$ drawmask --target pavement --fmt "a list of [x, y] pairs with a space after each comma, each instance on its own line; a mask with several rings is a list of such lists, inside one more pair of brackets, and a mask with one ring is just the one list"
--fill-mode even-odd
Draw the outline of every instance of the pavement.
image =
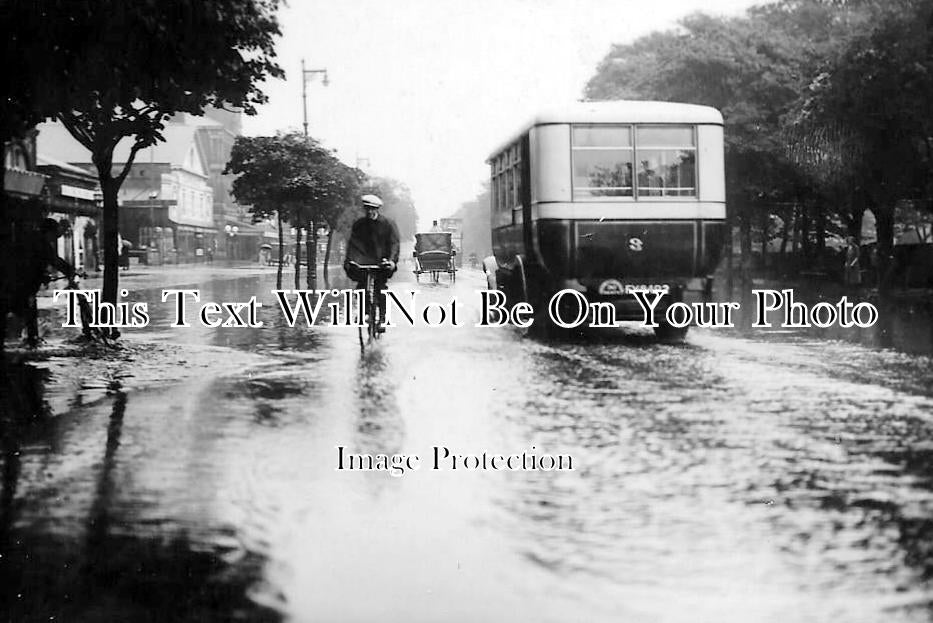
[[[119, 287], [131, 290], [138, 290], [170, 286], [213, 279], [233, 279], [255, 274], [275, 273], [277, 266], [268, 266], [253, 262], [232, 262], [218, 261], [211, 264], [176, 264], [156, 266], [134, 265], [128, 270], [119, 270]], [[65, 297], [59, 297], [57, 301], [53, 299], [54, 291], [64, 287], [64, 281], [59, 279], [37, 293], [37, 305], [40, 310], [56, 307], [65, 307], [66, 301]], [[86, 290], [103, 289], [103, 272], [93, 272], [80, 281], [80, 288]], [[291, 275], [293, 267], [286, 267], [287, 274]], [[340, 270], [340, 267], [331, 266], [331, 271]]]

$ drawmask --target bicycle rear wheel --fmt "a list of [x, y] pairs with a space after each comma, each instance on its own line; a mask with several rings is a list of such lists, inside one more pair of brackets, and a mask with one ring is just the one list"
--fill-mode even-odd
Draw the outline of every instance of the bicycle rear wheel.
[[374, 279], [371, 273], [367, 272], [366, 279], [365, 293], [363, 303], [363, 312], [365, 320], [365, 327], [359, 327], [359, 339], [361, 351], [365, 351], [366, 346], [370, 344], [379, 337], [378, 328], [378, 317], [379, 309], [376, 303], [374, 293]]
[[371, 278], [370, 282], [370, 286], [367, 291], [367, 301], [369, 305], [369, 315], [368, 330], [369, 342], [380, 339], [378, 330], [379, 324], [379, 315], [380, 311], [374, 293], [374, 289]]

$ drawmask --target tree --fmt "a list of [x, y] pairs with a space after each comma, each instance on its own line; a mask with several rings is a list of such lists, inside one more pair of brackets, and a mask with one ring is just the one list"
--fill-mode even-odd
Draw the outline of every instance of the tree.
[[477, 257], [481, 259], [491, 254], [490, 215], [490, 194], [487, 182], [482, 192], [472, 201], [463, 204], [451, 217], [461, 219], [462, 225], [463, 240], [462, 244], [464, 253], [476, 253]]
[[357, 217], [356, 208], [358, 201], [360, 184], [365, 178], [365, 174], [361, 170], [346, 168], [338, 174], [344, 177], [342, 184], [344, 191], [339, 198], [333, 205], [333, 209], [323, 211], [323, 220], [327, 227], [327, 241], [323, 266], [323, 275], [326, 288], [330, 288], [329, 271], [330, 259], [334, 238], [339, 233], [347, 234]]
[[382, 212], [385, 216], [394, 220], [398, 228], [401, 240], [413, 239], [417, 226], [417, 215], [409, 188], [404, 184], [391, 178], [381, 177], [379, 178], [371, 178], [361, 192], [374, 194], [380, 197], [384, 203]]
[[[323, 226], [339, 225], [343, 220], [341, 215], [355, 206], [362, 172], [341, 163], [332, 152], [319, 148], [313, 159], [308, 160], [306, 171], [295, 180], [296, 188], [302, 198], [296, 200], [295, 212], [299, 226], [304, 227], [308, 234], [306, 245], [308, 261], [308, 270], [306, 284], [309, 289], [316, 289], [317, 281], [316, 275], [318, 231]], [[325, 270], [330, 258], [325, 256]]]
[[793, 125], [802, 95], [826, 56], [846, 41], [854, 25], [868, 22], [868, 2], [821, 2], [817, 0], [786, 0], [750, 10], [743, 18], [718, 18], [697, 14], [683, 19], [678, 30], [648, 35], [627, 46], [614, 46], [587, 86], [586, 96], [596, 99], [628, 97], [707, 104], [722, 111], [725, 123], [727, 203], [742, 232], [743, 254], [750, 251], [753, 225], [761, 231], [763, 249], [767, 243], [771, 221], [783, 222], [785, 234], [797, 230], [808, 249], [810, 222], [817, 228], [817, 248], [821, 247], [822, 232], [829, 217], [824, 208], [826, 202], [817, 200], [829, 191], [811, 167], [801, 166], [801, 143], [794, 139], [806, 134]]
[[[167, 2], [125, 2], [121, 0], [12, 0], [5, 17], [21, 37], [37, 43], [26, 48], [30, 55], [50, 48], [54, 71], [40, 74], [36, 90], [40, 114], [54, 113], [73, 136], [91, 152], [103, 193], [104, 300], [113, 303], [117, 300], [118, 192], [138, 151], [163, 139], [161, 133], [165, 120], [175, 113], [203, 114], [206, 106], [241, 108], [246, 114], [256, 114], [255, 106], [266, 100], [258, 85], [265, 77], [285, 75], [274, 62], [273, 42], [279, 31], [276, 14], [278, 0], [171, 0]], [[123, 139], [131, 140], [130, 155], [120, 170], [115, 169], [112, 159], [115, 147]], [[58, 74], [65, 77], [56, 85], [46, 83]]]
[[281, 144], [276, 137], [253, 137], [239, 136], [235, 140], [224, 174], [235, 174], [239, 176], [232, 181], [231, 192], [240, 204], [248, 205], [254, 222], [272, 219], [276, 219], [278, 234], [278, 253], [277, 288], [281, 290], [284, 250], [283, 221], [287, 223], [289, 219], [279, 193], [281, 189], [280, 181], [282, 154]]
[[[316, 278], [316, 231], [319, 225], [338, 222], [340, 213], [352, 205], [358, 192], [359, 172], [341, 163], [331, 151], [323, 147], [315, 140], [297, 132], [270, 137], [237, 137], [225, 172], [238, 175], [232, 186], [233, 193], [239, 202], [251, 205], [254, 220], [260, 220], [275, 215], [279, 223], [288, 222], [300, 232], [303, 228], [309, 232], [307, 247], [309, 262], [307, 286], [314, 290]], [[296, 257], [295, 288], [300, 288], [300, 233], [296, 243]], [[282, 236], [280, 232], [278, 288], [281, 288], [281, 259], [283, 255]]]
[[933, 114], [929, 105], [933, 98], [933, 1], [915, 0], [890, 4], [823, 65], [823, 70], [809, 86], [797, 119], [803, 126], [844, 136], [853, 147], [839, 154], [842, 167], [851, 171], [852, 184], [875, 214], [878, 240], [878, 254], [883, 275], [893, 246], [895, 208], [900, 201], [909, 200], [929, 206], [931, 197], [930, 169], [933, 164]]
[[[70, 24], [65, 20], [50, 19], [46, 12], [28, 9], [24, 0], [1, 0], [0, 5], [0, 39], [3, 47], [4, 79], [0, 81], [0, 147], [12, 140], [25, 138], [32, 128], [44, 119], [55, 115], [61, 109], [57, 107], [63, 98], [61, 92], [68, 79], [66, 68], [74, 52], [70, 45], [72, 41]], [[11, 248], [6, 238], [10, 233], [11, 219], [7, 210], [7, 200], [5, 192], [0, 191], [0, 249], [5, 251]], [[6, 158], [0, 158], [0, 181], [5, 177]], [[49, 4], [59, 8], [67, 0]]]

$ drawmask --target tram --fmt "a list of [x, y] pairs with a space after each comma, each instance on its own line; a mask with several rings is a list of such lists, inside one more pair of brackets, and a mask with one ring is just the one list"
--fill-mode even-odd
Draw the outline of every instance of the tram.
[[[490, 155], [492, 255], [483, 261], [489, 288], [503, 290], [509, 302], [526, 301], [536, 309], [535, 324], [551, 320], [545, 313], [552, 295], [567, 288], [578, 291], [591, 303], [611, 303], [617, 320], [644, 320], [644, 311], [631, 292], [638, 290], [665, 292], [657, 309], [659, 320], [670, 303], [710, 301], [714, 274], [726, 241], [723, 124], [721, 113], [710, 107], [680, 103], [637, 101], [579, 102], [567, 108], [541, 113]], [[663, 339], [682, 339], [687, 331], [660, 320], [655, 332]]]

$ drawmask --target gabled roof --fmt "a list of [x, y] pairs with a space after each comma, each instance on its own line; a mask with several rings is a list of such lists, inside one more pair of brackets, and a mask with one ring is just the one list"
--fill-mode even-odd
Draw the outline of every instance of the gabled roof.
[[[136, 156], [135, 163], [146, 163], [151, 162], [176, 166], [205, 175], [205, 169], [197, 151], [195, 137], [198, 127], [184, 124], [167, 124], [162, 132], [165, 142], [160, 142], [153, 147], [140, 150]], [[73, 164], [91, 164], [91, 153], [86, 148], [76, 141], [60, 123], [43, 123], [38, 126], [39, 134], [37, 140], [39, 151], [55, 159]], [[118, 143], [113, 156], [114, 165], [126, 163], [130, 153], [131, 141], [125, 138]], [[194, 163], [191, 157], [192, 148], [195, 150]]]
[[218, 128], [223, 129], [224, 125], [218, 121], [217, 121], [206, 116], [195, 116], [184, 112], [183, 123], [187, 125], [205, 128]]

